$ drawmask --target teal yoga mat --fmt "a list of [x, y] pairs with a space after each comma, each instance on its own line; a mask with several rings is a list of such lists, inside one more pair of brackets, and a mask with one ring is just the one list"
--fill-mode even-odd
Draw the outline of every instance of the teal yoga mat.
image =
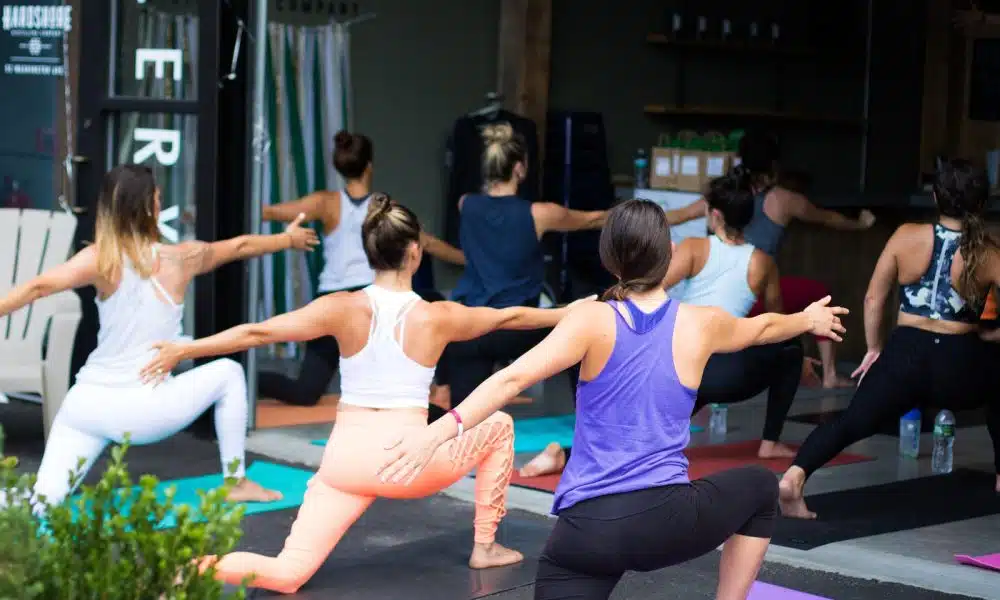
[[[516, 453], [533, 453], [540, 452], [550, 443], [554, 442], [563, 447], [571, 447], [576, 415], [566, 415], [525, 419], [517, 419], [514, 423], [514, 444]], [[311, 444], [322, 447], [326, 446], [327, 439], [311, 440]], [[692, 424], [689, 430], [693, 433], [704, 431], [703, 427]]]
[[[306, 470], [284, 466], [264, 461], [256, 461], [247, 470], [247, 477], [266, 488], [279, 491], [284, 495], [280, 501], [266, 503], [244, 503], [245, 515], [250, 515], [292, 508], [301, 505], [308, 482], [314, 473]], [[166, 490], [171, 487], [175, 487], [174, 505], [188, 505], [196, 510], [200, 505], [198, 490], [206, 491], [220, 487], [223, 482], [221, 473], [161, 482], [157, 487], [157, 496], [164, 499]], [[175, 527], [177, 518], [169, 514], [159, 525], [159, 529]], [[128, 505], [121, 509], [127, 511]]]

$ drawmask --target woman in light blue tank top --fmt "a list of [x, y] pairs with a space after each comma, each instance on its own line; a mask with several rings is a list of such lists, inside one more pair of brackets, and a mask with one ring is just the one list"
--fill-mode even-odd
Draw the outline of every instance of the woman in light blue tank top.
[[611, 209], [599, 243], [602, 263], [619, 281], [600, 302], [584, 304], [571, 311], [543, 341], [506, 368], [490, 377], [443, 419], [405, 436], [379, 474], [389, 482], [408, 482], [419, 476], [438, 447], [488, 418], [526, 388], [573, 365], [581, 364], [573, 453], [558, 488], [554, 511], [559, 517], [540, 560], [535, 583], [535, 600], [608, 599], [626, 571], [650, 571], [691, 560], [724, 545], [717, 599], [746, 598], [763, 559], [776, 522], [777, 489], [774, 475], [760, 466], [738, 467], [690, 482], [684, 451], [689, 441], [690, 414], [710, 356], [786, 340], [808, 332], [838, 337], [843, 330], [838, 317], [847, 311], [818, 302], [797, 315], [766, 314], [752, 319], [736, 318], [717, 308], [692, 306], [668, 299], [662, 284], [671, 260], [670, 230], [661, 207], [649, 201], [631, 200]]
[[[713, 180], [705, 196], [708, 207], [707, 219], [712, 236], [708, 238], [688, 238], [676, 247], [664, 284], [669, 290], [682, 281], [687, 281], [672, 297], [688, 304], [717, 307], [736, 317], [745, 317], [760, 297], [770, 312], [782, 312], [778, 269], [773, 257], [745, 242], [743, 230], [754, 214], [754, 196], [748, 170], [741, 165], [736, 167], [727, 175]], [[767, 389], [768, 395], [762, 440], [758, 452], [761, 458], [793, 457], [795, 451], [779, 442], [783, 425], [798, 388], [804, 355], [801, 342], [797, 338], [777, 343], [751, 347], [739, 352], [713, 355], [708, 362], [694, 409], [695, 413], [708, 404], [730, 404], [752, 399]]]

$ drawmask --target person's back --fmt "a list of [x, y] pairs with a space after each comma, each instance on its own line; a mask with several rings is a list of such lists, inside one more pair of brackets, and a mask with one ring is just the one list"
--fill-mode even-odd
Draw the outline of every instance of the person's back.
[[749, 282], [751, 263], [756, 248], [748, 243], [732, 244], [724, 242], [714, 234], [707, 239], [708, 255], [701, 270], [685, 281], [687, 285], [679, 286], [678, 293], [670, 295], [681, 302], [701, 306], [713, 306], [721, 308], [736, 317], [745, 317], [758, 299]]
[[371, 194], [356, 198], [350, 196], [345, 189], [337, 193], [339, 205], [339, 221], [336, 227], [323, 237], [322, 248], [324, 260], [324, 266], [318, 277], [318, 289], [319, 293], [350, 289], [369, 284], [374, 280], [374, 272], [369, 265], [361, 243], [359, 232], [368, 212]]
[[757, 193], [754, 198], [754, 214], [749, 224], [744, 228], [743, 233], [747, 242], [771, 256], [776, 256], [781, 247], [785, 232], [785, 226], [774, 221], [765, 213], [764, 206], [768, 196], [775, 188], [771, 188]]
[[452, 296], [455, 300], [469, 306], [487, 306], [498, 308], [520, 305], [537, 304], [544, 282], [544, 261], [531, 210], [531, 203], [517, 196], [492, 196], [484, 194], [467, 195], [462, 201], [460, 239], [467, 263], [465, 270]]
[[[153, 274], [144, 279], [127, 260], [123, 257], [120, 279], [114, 292], [105, 298], [95, 298], [100, 323], [97, 345], [77, 375], [76, 382], [108, 386], [143, 386], [139, 371], [155, 354], [153, 343], [180, 338], [183, 306], [175, 303], [168, 292]], [[156, 260], [155, 255], [158, 250], [154, 245], [152, 260]]]
[[680, 383], [674, 366], [673, 335], [679, 302], [668, 299], [652, 313], [645, 313], [629, 300], [612, 303], [616, 316], [614, 348], [600, 373], [590, 381], [580, 381], [577, 392], [577, 422], [572, 453], [555, 494], [554, 509], [556, 513], [590, 498], [654, 487], [688, 482], [687, 470], [688, 462], [683, 452], [689, 441], [689, 423], [697, 392]]
[[932, 224], [912, 224], [902, 226], [895, 237], [899, 250], [896, 259], [899, 264], [900, 303], [901, 323], [926, 328], [925, 320], [955, 323], [959, 329], [964, 329], [959, 324], [974, 325], [978, 322], [980, 310], [968, 305], [956, 287], [963, 263], [959, 250], [962, 243], [962, 230], [950, 228], [939, 222]]

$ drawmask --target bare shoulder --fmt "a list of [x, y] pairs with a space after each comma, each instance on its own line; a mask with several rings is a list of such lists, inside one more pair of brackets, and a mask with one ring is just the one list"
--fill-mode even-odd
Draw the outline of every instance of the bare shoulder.
[[919, 245], [926, 245], [931, 238], [933, 231], [933, 225], [925, 223], [904, 223], [897, 228], [888, 241], [886, 245], [886, 251], [895, 251], [904, 250]]
[[755, 248], [751, 255], [750, 262], [750, 269], [762, 273], [766, 273], [777, 267], [777, 263], [773, 257], [759, 249]]

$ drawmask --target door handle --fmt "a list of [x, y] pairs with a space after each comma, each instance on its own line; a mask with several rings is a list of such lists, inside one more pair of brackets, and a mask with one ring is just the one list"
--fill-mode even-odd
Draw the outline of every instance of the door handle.
[[80, 155], [74, 155], [71, 157], [71, 161], [76, 164], [80, 164], [87, 163], [90, 161], [89, 157], [84, 156]]

